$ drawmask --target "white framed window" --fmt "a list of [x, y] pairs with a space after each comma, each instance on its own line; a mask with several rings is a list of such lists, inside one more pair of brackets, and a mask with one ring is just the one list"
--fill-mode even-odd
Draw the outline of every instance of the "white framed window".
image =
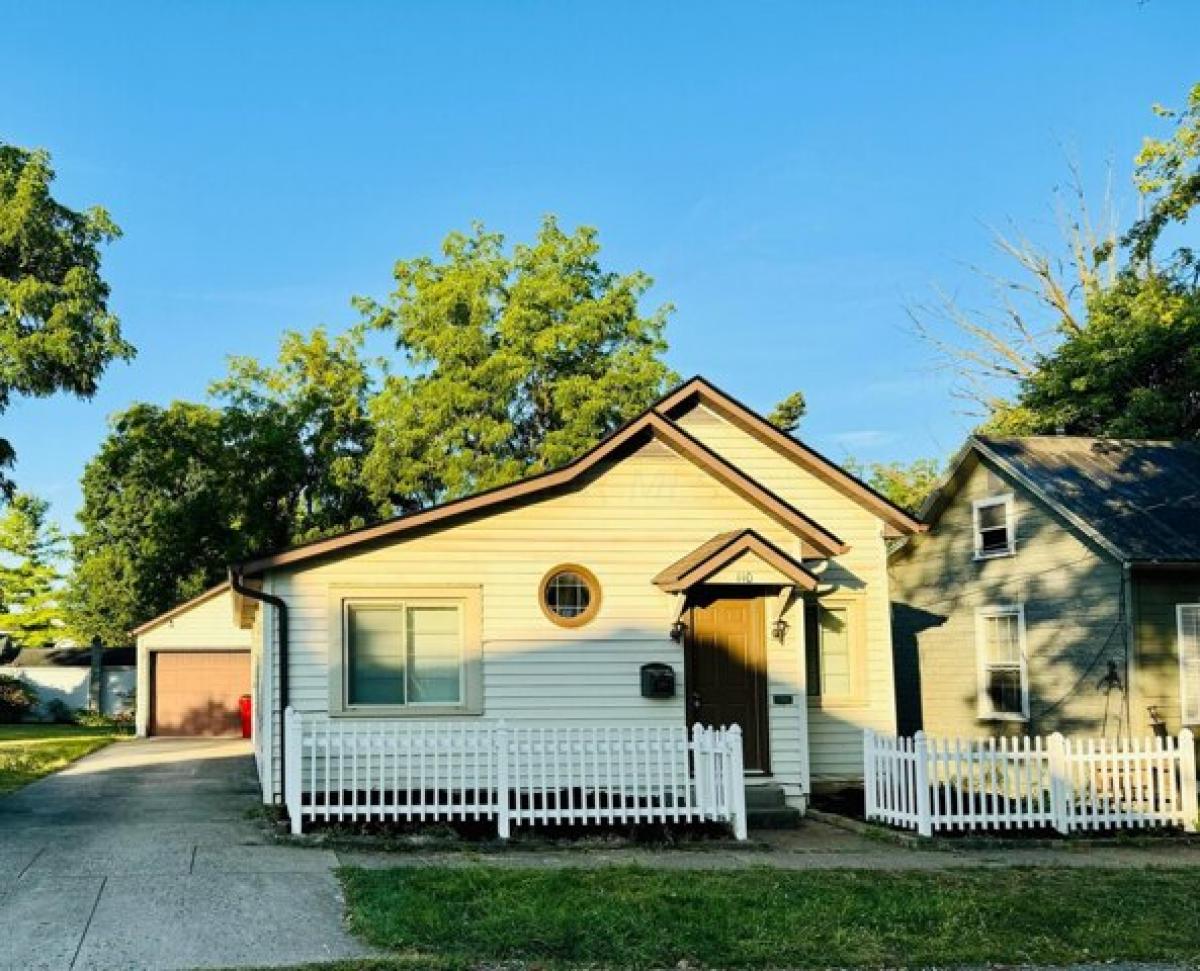
[[805, 646], [807, 671], [806, 680], [808, 696], [825, 707], [847, 706], [861, 703], [864, 695], [864, 629], [861, 600], [835, 597], [809, 601], [805, 608]]
[[340, 635], [330, 639], [330, 713], [337, 715], [369, 715], [414, 716], [475, 713], [482, 709], [480, 668], [479, 599], [478, 590], [397, 589], [335, 591], [331, 592], [330, 627]]
[[977, 560], [1011, 555], [1015, 554], [1016, 524], [1013, 494], [1009, 494], [974, 500], [973, 511], [974, 554]]
[[1179, 604], [1176, 606], [1180, 673], [1181, 719], [1184, 725], [1200, 725], [1200, 604]]
[[1023, 721], [1029, 718], [1029, 693], [1024, 606], [1017, 604], [979, 608], [976, 617], [976, 644], [978, 660], [978, 706], [980, 719]]

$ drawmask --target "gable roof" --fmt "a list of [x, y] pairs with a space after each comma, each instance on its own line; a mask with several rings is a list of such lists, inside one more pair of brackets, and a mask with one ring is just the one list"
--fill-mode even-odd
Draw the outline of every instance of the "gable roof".
[[748, 528], [719, 534], [664, 569], [653, 579], [653, 583], [668, 592], [682, 592], [697, 584], [747, 553], [753, 553], [803, 589], [808, 590], [816, 589], [819, 579], [798, 561], [753, 529]]
[[176, 617], [230, 589], [230, 584], [226, 581], [208, 589], [196, 596], [147, 621], [130, 631], [131, 635], [135, 637], [171, 620]]
[[1145, 564], [1200, 563], [1200, 443], [1054, 436], [1022, 438], [975, 437], [973, 446], [996, 466], [1005, 471], [1124, 562]]
[[678, 417], [700, 403], [873, 513], [887, 525], [892, 536], [901, 536], [924, 531], [926, 527], [924, 523], [818, 452], [772, 424], [741, 402], [717, 388], [701, 376], [695, 376], [666, 396], [654, 407], [670, 418]]
[[379, 542], [417, 529], [444, 526], [467, 516], [494, 512], [518, 502], [535, 501], [576, 485], [586, 474], [607, 461], [621, 456], [651, 440], [657, 440], [717, 479], [797, 535], [824, 557], [845, 553], [849, 548], [840, 538], [717, 454], [657, 410], [656, 405], [614, 432], [583, 455], [559, 469], [331, 537], [250, 559], [239, 566], [240, 573], [250, 574], [326, 556], [366, 544]]

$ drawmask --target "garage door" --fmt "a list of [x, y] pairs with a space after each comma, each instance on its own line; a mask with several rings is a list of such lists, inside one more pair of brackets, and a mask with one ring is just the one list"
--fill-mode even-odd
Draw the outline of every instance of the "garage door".
[[222, 652], [190, 651], [186, 652], [154, 652], [153, 659], [151, 733], [157, 735], [207, 736], [240, 734], [239, 698], [250, 691], [250, 652]]

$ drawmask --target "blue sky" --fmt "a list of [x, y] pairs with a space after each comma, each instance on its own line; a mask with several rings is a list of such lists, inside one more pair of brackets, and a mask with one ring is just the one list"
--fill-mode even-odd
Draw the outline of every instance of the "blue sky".
[[1116, 162], [1118, 200], [1129, 215], [1128, 161], [1153, 123], [1151, 102], [1179, 103], [1199, 74], [1200, 6], [1185, 1], [959, 2], [783, 4], [284, 3], [10, 4], [3, 15], [0, 138], [54, 153], [58, 196], [73, 205], [105, 204], [126, 234], [105, 257], [114, 308], [140, 353], [134, 363], [111, 368], [96, 399], [20, 402], [0, 419], [18, 451], [18, 482], [50, 499], [65, 522], [78, 506], [78, 476], [105, 433], [107, 415], [135, 401], [201, 397], [231, 353], [272, 357], [282, 330], [353, 323], [350, 296], [386, 294], [395, 259], [434, 251], [445, 233], [478, 219], [516, 239], [528, 238], [544, 212], [598, 227], [610, 267], [646, 270], [657, 280], [649, 301], [674, 303], [669, 362], [682, 374], [701, 373], [762, 410], [796, 387], [808, 395], [810, 414], [800, 435], [835, 458], [904, 459], [953, 451], [972, 422], [909, 330], [905, 308], [941, 286], [972, 305], [983, 295], [967, 264], [999, 268], [986, 228], [1012, 220], [1036, 238], [1054, 240], [1051, 196], [1073, 154], [1094, 186]]

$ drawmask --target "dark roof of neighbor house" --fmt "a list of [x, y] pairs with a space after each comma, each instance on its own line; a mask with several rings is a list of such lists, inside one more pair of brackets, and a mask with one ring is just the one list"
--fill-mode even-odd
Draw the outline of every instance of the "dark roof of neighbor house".
[[[46, 648], [32, 648], [0, 647], [0, 666], [19, 668], [46, 667], [91, 667], [91, 651], [89, 646], [69, 646]], [[103, 663], [104, 667], [119, 666], [132, 666], [136, 664], [136, 650], [132, 647], [112, 647], [103, 649]]]
[[973, 443], [980, 453], [1011, 474], [1120, 558], [1131, 563], [1163, 564], [1200, 562], [1200, 443], [1054, 436], [1018, 438], [975, 437]]

